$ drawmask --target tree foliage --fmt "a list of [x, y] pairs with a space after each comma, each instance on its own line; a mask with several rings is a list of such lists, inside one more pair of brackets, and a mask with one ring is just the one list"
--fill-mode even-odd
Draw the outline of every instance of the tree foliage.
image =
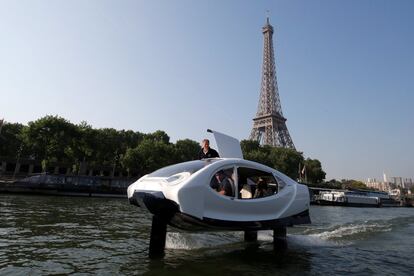
[[363, 182], [355, 180], [342, 180], [342, 189], [367, 189], [367, 187]]
[[183, 140], [178, 140], [175, 145], [175, 153], [174, 155], [176, 159], [176, 162], [182, 162], [191, 160], [195, 160], [197, 158], [197, 154], [200, 149], [199, 143], [189, 139], [185, 139]]
[[315, 159], [309, 159], [304, 160], [303, 153], [297, 151], [293, 149], [267, 146], [260, 146], [257, 141], [245, 140], [241, 140], [241, 147], [243, 152], [244, 158], [250, 160], [265, 164], [278, 170], [287, 175], [293, 179], [299, 179], [299, 167], [306, 166], [306, 177], [308, 182], [313, 183], [320, 183], [324, 179], [326, 174], [322, 169], [320, 161]]
[[21, 153], [26, 153], [27, 149], [27, 146], [25, 146], [23, 138], [23, 131], [25, 127], [21, 124], [17, 123], [4, 123], [1, 131], [0, 140], [0, 156], [16, 157], [19, 151], [25, 151]]
[[69, 162], [73, 161], [73, 154], [75, 146], [75, 141], [80, 138], [80, 134], [76, 126], [65, 119], [55, 116], [46, 116], [33, 122], [29, 122], [28, 127], [24, 128], [23, 135], [25, 143], [32, 154], [33, 157], [39, 160]]
[[317, 186], [327, 188], [334, 189], [342, 189], [342, 182], [335, 179], [332, 179], [328, 181], [320, 184], [320, 185]]
[[306, 173], [307, 181], [311, 183], [321, 183], [325, 178], [326, 174], [322, 169], [322, 167], [320, 161], [316, 159], [312, 159], [308, 158], [304, 161], [304, 164]]
[[[75, 125], [62, 117], [49, 115], [32, 122], [27, 125], [5, 123], [0, 138], [0, 156], [15, 158], [18, 154], [38, 160], [45, 170], [53, 162], [64, 163], [72, 167], [75, 173], [85, 174], [87, 166], [109, 167], [121, 166], [123, 170], [137, 172], [141, 175], [151, 172], [159, 168], [172, 164], [196, 159], [200, 147], [198, 143], [190, 139], [178, 140], [175, 144], [170, 142], [170, 138], [167, 133], [161, 130], [145, 134], [129, 130], [118, 130], [111, 128], [104, 128], [96, 129], [84, 122]], [[294, 179], [299, 179], [299, 165], [305, 165], [307, 169], [309, 182], [319, 183], [326, 177], [318, 160], [309, 158], [305, 160], [302, 153], [295, 150], [268, 146], [260, 146], [258, 142], [249, 140], [242, 140], [241, 146], [245, 159], [256, 161], [274, 168], [284, 173]]]

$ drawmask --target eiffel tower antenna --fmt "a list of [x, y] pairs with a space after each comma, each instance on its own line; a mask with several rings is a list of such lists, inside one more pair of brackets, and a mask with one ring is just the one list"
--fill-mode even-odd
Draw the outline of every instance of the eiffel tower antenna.
[[262, 75], [260, 96], [256, 116], [253, 120], [253, 127], [249, 139], [258, 141], [261, 145], [268, 145], [295, 149], [294, 145], [286, 125], [286, 120], [283, 116], [279, 95], [277, 82], [273, 44], [272, 35], [273, 37], [273, 28], [267, 15], [265, 26], [264, 24], [262, 31], [264, 39]]

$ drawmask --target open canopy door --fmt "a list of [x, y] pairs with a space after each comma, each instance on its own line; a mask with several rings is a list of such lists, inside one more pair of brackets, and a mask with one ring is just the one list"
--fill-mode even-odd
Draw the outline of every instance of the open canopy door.
[[237, 139], [219, 132], [208, 129], [207, 131], [213, 134], [216, 142], [218, 152], [221, 158], [239, 158], [243, 159], [243, 155], [241, 149], [240, 143]]

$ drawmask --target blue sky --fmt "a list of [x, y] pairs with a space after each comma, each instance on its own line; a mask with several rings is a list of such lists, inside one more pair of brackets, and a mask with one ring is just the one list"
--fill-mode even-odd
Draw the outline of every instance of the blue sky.
[[261, 29], [265, 21], [266, 10], [270, 10], [270, 20], [275, 29], [274, 40], [278, 82], [283, 112], [287, 120], [287, 125], [296, 147], [307, 157], [320, 159], [328, 178], [353, 178], [380, 177], [383, 171], [390, 176], [414, 177], [414, 92], [414, 2], [409, 0], [385, 1], [381, 0], [269, 1], [104, 1], [0, 0], [0, 118], [4, 117], [6, 121], [26, 123], [48, 114], [63, 116], [76, 124], [83, 120], [96, 127], [109, 127], [146, 132], [165, 130], [173, 141], [186, 138], [200, 140], [207, 135], [205, 129], [212, 128], [244, 140], [249, 135], [259, 98], [263, 40]]

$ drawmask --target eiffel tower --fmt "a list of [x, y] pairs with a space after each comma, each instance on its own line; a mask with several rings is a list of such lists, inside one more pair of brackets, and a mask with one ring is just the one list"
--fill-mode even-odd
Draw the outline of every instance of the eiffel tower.
[[273, 34], [273, 28], [269, 22], [269, 18], [267, 17], [266, 23], [262, 30], [264, 37], [263, 61], [262, 70], [261, 91], [256, 116], [253, 120], [253, 128], [249, 139], [257, 141], [261, 144], [295, 149], [294, 145], [286, 125], [286, 119], [283, 115], [278, 91], [274, 53], [272, 38]]

